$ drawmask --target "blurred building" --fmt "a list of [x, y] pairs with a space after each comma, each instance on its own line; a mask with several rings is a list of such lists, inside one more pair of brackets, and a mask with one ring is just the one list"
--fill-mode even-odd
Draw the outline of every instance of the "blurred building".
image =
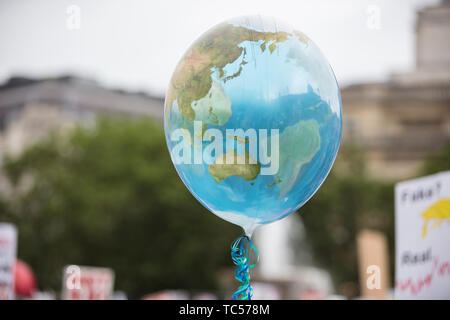
[[416, 68], [409, 73], [395, 74], [386, 83], [370, 83], [353, 85], [342, 89], [344, 131], [343, 136], [343, 143], [353, 143], [362, 147], [366, 154], [369, 173], [376, 178], [392, 180], [403, 179], [415, 174], [425, 157], [436, 152], [450, 141], [450, 1], [446, 1], [439, 5], [422, 9], [418, 13], [416, 25]]
[[[141, 93], [131, 93], [118, 90], [112, 90], [101, 87], [94, 82], [67, 76], [58, 78], [34, 80], [23, 78], [12, 78], [6, 83], [0, 87], [0, 166], [5, 154], [18, 154], [26, 147], [44, 137], [56, 129], [73, 126], [77, 124], [89, 125], [99, 116], [150, 116], [162, 121], [163, 109], [163, 98], [151, 96]], [[0, 191], [7, 190], [5, 179], [0, 178]]]
[[144, 94], [123, 92], [118, 90], [110, 90], [99, 86], [94, 82], [71, 77], [59, 77], [61, 78], [34, 80], [23, 78], [11, 78], [7, 83], [0, 87], [0, 159], [5, 152], [15, 154], [21, 151], [28, 145], [33, 143], [42, 138], [55, 129], [68, 126], [72, 126], [77, 123], [88, 124], [100, 115], [140, 116], [145, 115], [162, 119], [163, 109], [163, 99], [159, 97], [154, 97]]

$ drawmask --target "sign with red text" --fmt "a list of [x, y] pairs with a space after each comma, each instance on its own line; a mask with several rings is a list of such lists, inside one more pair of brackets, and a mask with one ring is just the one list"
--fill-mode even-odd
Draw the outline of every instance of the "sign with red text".
[[105, 300], [110, 299], [113, 292], [114, 276], [114, 272], [108, 268], [87, 267], [83, 266], [72, 265], [64, 267], [63, 286], [62, 299], [67, 300]]
[[396, 250], [396, 282], [395, 295], [396, 299], [450, 299], [450, 171], [399, 183], [395, 187]]
[[17, 244], [17, 231], [14, 225], [6, 223], [0, 223], [0, 300], [9, 300], [14, 299], [14, 267], [16, 258]]

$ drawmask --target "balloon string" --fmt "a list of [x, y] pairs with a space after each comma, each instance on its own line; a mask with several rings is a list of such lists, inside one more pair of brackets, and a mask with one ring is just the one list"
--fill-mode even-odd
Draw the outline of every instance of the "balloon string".
[[[232, 296], [232, 300], [251, 300], [253, 292], [250, 283], [250, 278], [249, 269], [255, 266], [259, 259], [259, 254], [257, 250], [248, 236], [242, 235], [235, 240], [232, 244], [231, 249], [231, 254], [233, 262], [237, 267], [237, 269], [235, 272], [235, 279], [242, 283]], [[256, 254], [256, 260], [254, 264], [250, 264], [251, 258], [251, 251], [254, 251]]]

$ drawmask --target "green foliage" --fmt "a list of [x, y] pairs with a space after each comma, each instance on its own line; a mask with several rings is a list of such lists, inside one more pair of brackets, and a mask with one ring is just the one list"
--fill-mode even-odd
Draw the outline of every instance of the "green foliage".
[[71, 264], [112, 267], [116, 273], [116, 288], [125, 291], [135, 297], [157, 290], [168, 288], [202, 290], [215, 288], [215, 271], [222, 266], [231, 266], [228, 246], [240, 231], [237, 227], [216, 217], [201, 206], [188, 192], [177, 175], [170, 160], [161, 126], [149, 120], [121, 120], [103, 119], [92, 128], [77, 128], [69, 133], [55, 134], [47, 140], [30, 148], [18, 158], [6, 160], [4, 169], [16, 191], [16, 196], [8, 205], [8, 209], [0, 212], [0, 221], [11, 221], [19, 227], [19, 256], [30, 264], [36, 271], [41, 288], [60, 290], [63, 266]]
[[338, 290], [345, 282], [358, 283], [358, 267], [356, 241], [357, 233], [363, 229], [379, 230], [385, 233], [388, 239], [392, 274], [394, 263], [394, 215], [393, 211], [394, 191], [392, 184], [373, 181], [365, 175], [363, 154], [353, 147], [343, 146], [340, 151], [334, 167], [323, 185], [312, 199], [299, 210], [305, 227], [307, 240], [312, 250], [315, 263], [329, 271]]
[[442, 148], [438, 153], [432, 156], [424, 163], [421, 174], [423, 175], [427, 175], [437, 173], [441, 171], [445, 171], [450, 170], [450, 144], [448, 144]]

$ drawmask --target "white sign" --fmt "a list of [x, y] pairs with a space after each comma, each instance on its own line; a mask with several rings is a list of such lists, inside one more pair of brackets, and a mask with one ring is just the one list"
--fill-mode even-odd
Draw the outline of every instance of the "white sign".
[[86, 267], [74, 265], [71, 265], [64, 268], [62, 299], [67, 300], [105, 300], [110, 299], [113, 292], [114, 276], [114, 272], [110, 269], [106, 268]]
[[396, 244], [396, 282], [395, 295], [396, 299], [450, 299], [450, 171], [448, 171], [425, 177], [403, 182], [397, 184], [395, 190]]
[[0, 223], [0, 300], [7, 300], [14, 299], [14, 267], [16, 258], [17, 244], [17, 231], [14, 225], [6, 223]]

